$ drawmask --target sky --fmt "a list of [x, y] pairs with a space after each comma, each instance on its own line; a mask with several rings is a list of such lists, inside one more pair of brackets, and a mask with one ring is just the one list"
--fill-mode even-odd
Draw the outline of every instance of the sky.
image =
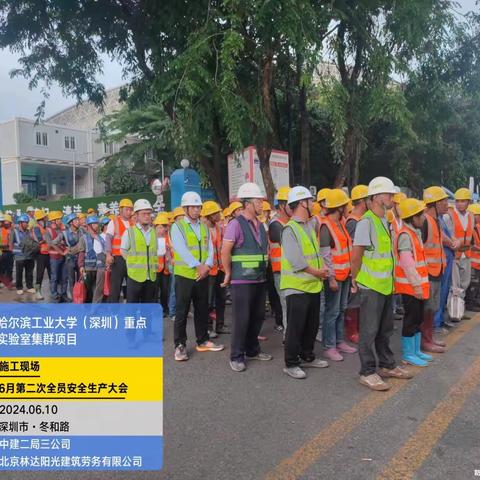
[[[18, 62], [18, 54], [13, 54], [6, 50], [0, 50], [0, 122], [8, 120], [14, 117], [22, 117], [33, 118], [35, 113], [36, 109], [43, 99], [40, 89], [28, 90], [28, 80], [21, 78], [10, 79], [9, 71], [19, 67]], [[121, 66], [117, 63], [104, 58], [104, 70], [103, 75], [98, 78], [104, 85], [106, 89], [113, 88], [119, 86], [123, 83]], [[51, 97], [46, 100], [46, 118], [74, 104], [75, 100], [72, 98], [65, 98], [58, 87], [53, 87], [49, 92]], [[470, 10], [475, 10], [479, 8], [476, 4], [476, 0], [457, 0], [459, 12], [464, 13]]]

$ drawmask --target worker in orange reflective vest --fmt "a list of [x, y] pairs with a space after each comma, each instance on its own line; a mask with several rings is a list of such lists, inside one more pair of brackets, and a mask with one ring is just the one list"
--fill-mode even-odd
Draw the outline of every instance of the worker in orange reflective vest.
[[210, 338], [215, 338], [220, 334], [229, 334], [230, 330], [225, 325], [225, 313], [226, 291], [221, 286], [224, 281], [225, 274], [221, 258], [221, 252], [223, 240], [223, 228], [221, 224], [221, 207], [214, 201], [204, 201], [202, 208], [201, 215], [206, 225], [209, 229], [213, 247], [213, 265], [209, 272], [209, 322], [208, 329]]
[[470, 286], [467, 291], [466, 302], [470, 310], [478, 311], [478, 307], [480, 306], [480, 204], [472, 204], [468, 207], [468, 211], [473, 214], [475, 223], [473, 231], [473, 242], [471, 250], [471, 261], [472, 273]]
[[344, 339], [344, 317], [350, 291], [350, 282], [352, 242], [344, 224], [344, 215], [350, 200], [347, 194], [342, 189], [331, 189], [326, 196], [325, 206], [327, 210], [320, 229], [320, 249], [329, 272], [329, 277], [325, 284], [325, 312], [322, 333], [323, 345], [325, 349], [324, 356], [333, 361], [343, 361], [342, 353], [355, 353], [357, 349], [347, 344]]
[[[284, 334], [286, 330], [287, 315], [286, 306], [286, 299], [284, 291], [280, 289], [281, 257], [282, 253], [281, 244], [281, 238], [284, 226], [288, 223], [291, 215], [291, 211], [287, 203], [288, 199], [288, 195], [291, 189], [289, 186], [283, 186], [278, 189], [277, 196], [276, 214], [270, 222], [268, 231], [269, 249], [269, 256], [273, 275], [274, 285], [280, 299], [281, 309], [281, 315], [283, 330]], [[275, 326], [278, 330], [278, 321]]]
[[[453, 233], [453, 237], [457, 243], [457, 247], [455, 251], [455, 257], [452, 270], [452, 277], [451, 296], [457, 296], [464, 299], [471, 280], [471, 247], [473, 239], [474, 219], [472, 213], [468, 211], [468, 207], [472, 199], [472, 195], [468, 188], [460, 188], [454, 194], [455, 204], [444, 217], [445, 222], [447, 226]], [[459, 322], [462, 318], [452, 318], [452, 321]]]
[[394, 250], [396, 259], [394, 273], [395, 291], [401, 295], [405, 311], [402, 332], [402, 358], [405, 363], [417, 366], [427, 366], [433, 357], [421, 351], [421, 335], [420, 327], [423, 320], [425, 303], [430, 293], [430, 285], [428, 277], [428, 270], [421, 233], [421, 228], [425, 220], [424, 212], [425, 204], [421, 201], [410, 197], [400, 202], [398, 207], [400, 216], [403, 222], [394, 243]]

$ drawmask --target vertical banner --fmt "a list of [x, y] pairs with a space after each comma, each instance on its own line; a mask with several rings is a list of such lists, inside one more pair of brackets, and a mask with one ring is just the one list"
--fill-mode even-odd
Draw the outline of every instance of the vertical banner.
[[20, 471], [25, 470], [161, 470], [163, 461], [163, 379], [162, 310], [159, 304], [2, 304], [0, 315], [0, 470]]

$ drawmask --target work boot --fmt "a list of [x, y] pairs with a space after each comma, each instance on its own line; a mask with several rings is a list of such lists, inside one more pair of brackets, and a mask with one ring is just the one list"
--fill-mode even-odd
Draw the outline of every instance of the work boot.
[[422, 359], [415, 354], [415, 337], [414, 336], [410, 337], [402, 337], [402, 359], [404, 363], [410, 364], [416, 366], [424, 367], [428, 365], [427, 361]]
[[353, 343], [357, 344], [359, 339], [359, 308], [355, 308], [353, 309], [347, 309], [345, 313], [345, 334], [348, 340]]
[[[421, 351], [421, 340], [422, 336], [421, 332], [417, 332], [414, 336], [415, 340], [415, 353], [418, 357], [422, 359], [422, 360], [431, 361], [433, 360], [433, 357], [430, 355]], [[441, 347], [436, 347], [439, 348]]]
[[440, 353], [446, 352], [444, 346], [439, 345], [434, 341], [433, 336], [433, 322], [434, 312], [428, 311], [424, 313], [423, 321], [420, 326], [421, 334], [420, 333], [417, 335], [421, 335], [421, 349], [427, 352]]

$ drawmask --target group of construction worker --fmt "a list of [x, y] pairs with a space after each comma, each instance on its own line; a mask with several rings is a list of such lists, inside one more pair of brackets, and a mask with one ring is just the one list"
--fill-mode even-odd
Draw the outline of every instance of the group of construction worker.
[[[197, 352], [223, 351], [224, 345], [214, 341], [219, 335], [230, 334], [230, 368], [236, 372], [244, 372], [251, 361], [270, 361], [272, 356], [260, 348], [267, 301], [275, 317], [275, 331], [283, 333], [285, 373], [296, 380], [306, 378], [307, 368], [324, 368], [358, 351], [360, 362], [359, 382], [373, 390], [389, 390], [388, 378], [412, 379], [406, 365], [427, 366], [434, 353], [443, 353], [446, 345], [435, 335], [444, 334], [464, 318], [464, 301], [469, 310], [480, 311], [480, 205], [472, 203], [472, 193], [464, 187], [456, 191], [452, 205], [444, 189], [435, 185], [424, 190], [422, 200], [408, 197], [386, 177], [376, 177], [367, 185], [356, 185], [348, 195], [343, 189], [321, 189], [315, 199], [310, 190], [302, 186], [278, 188], [273, 211], [257, 184], [247, 182], [239, 188], [236, 198], [224, 211], [216, 201], [203, 201], [197, 192], [185, 192], [177, 209], [155, 215], [150, 201], [122, 199], [116, 216], [100, 218], [93, 211], [86, 215], [67, 215], [35, 209], [18, 217], [14, 226], [9, 215], [0, 216], [1, 233], [0, 282], [10, 287], [14, 262], [17, 294], [30, 293], [43, 300], [41, 288], [45, 272], [49, 274], [51, 302], [69, 302], [73, 285], [82, 278], [87, 287], [87, 302], [119, 302], [122, 294], [127, 303], [161, 303], [165, 315], [174, 321], [175, 361], [188, 361], [187, 328], [192, 303]], [[394, 330], [394, 318], [403, 318], [401, 362], [397, 362], [389, 342]], [[232, 302], [232, 325], [225, 325], [225, 305]], [[315, 341], [323, 343], [322, 359], [315, 353]], [[108, 293], [104, 287], [108, 271]]]

